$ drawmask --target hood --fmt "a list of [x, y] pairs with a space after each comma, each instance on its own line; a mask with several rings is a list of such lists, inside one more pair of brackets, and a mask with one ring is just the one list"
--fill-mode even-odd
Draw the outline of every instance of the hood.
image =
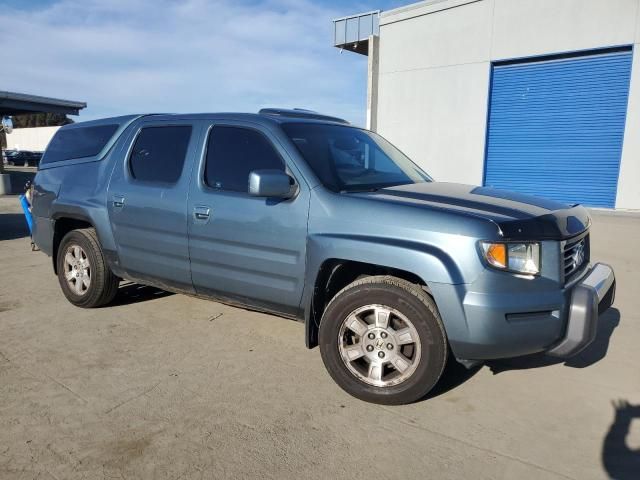
[[538, 240], [551, 239], [558, 240], [574, 236], [586, 230], [590, 224], [590, 218], [586, 209], [578, 205], [570, 206], [559, 202], [499, 189], [441, 182], [429, 182], [384, 188], [374, 192], [358, 193], [356, 195], [383, 201], [400, 203], [432, 209], [454, 211], [458, 213], [486, 219], [498, 225], [505, 239], [517, 239]]

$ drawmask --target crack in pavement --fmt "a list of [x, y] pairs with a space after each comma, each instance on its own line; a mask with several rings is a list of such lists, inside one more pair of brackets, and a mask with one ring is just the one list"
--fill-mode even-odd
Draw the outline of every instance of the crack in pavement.
[[128, 399], [121, 402], [110, 408], [103, 413], [108, 414], [120, 407], [138, 398], [147, 394], [153, 390], [157, 387], [163, 382], [159, 381], [154, 385], [146, 390]]
[[68, 386], [54, 378], [45, 373], [44, 375], [49, 379], [71, 393], [76, 397], [81, 400], [86, 404], [90, 402], [72, 389]]
[[[45, 373], [42, 373], [43, 376], [60, 386], [82, 401], [86, 404], [90, 403], [87, 399], [62, 382], [51, 376]], [[0, 356], [6, 360], [6, 362], [11, 363], [21, 369], [28, 373], [32, 378], [39, 380], [42, 378], [36, 375], [27, 368], [13, 362], [0, 350]]]

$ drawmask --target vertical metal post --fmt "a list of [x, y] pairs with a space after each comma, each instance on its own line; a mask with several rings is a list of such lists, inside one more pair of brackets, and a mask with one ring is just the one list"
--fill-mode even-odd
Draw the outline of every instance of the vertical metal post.
[[348, 20], [345, 19], [344, 22], [344, 40], [343, 45], [346, 45], [347, 41], [347, 36]]

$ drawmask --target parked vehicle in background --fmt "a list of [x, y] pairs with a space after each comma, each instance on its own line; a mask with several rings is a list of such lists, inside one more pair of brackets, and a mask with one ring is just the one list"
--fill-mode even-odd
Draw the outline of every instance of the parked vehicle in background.
[[22, 151], [20, 157], [16, 160], [18, 160], [17, 165], [19, 165], [22, 160], [22, 166], [38, 166], [39, 163], [42, 156], [42, 152]]
[[38, 152], [22, 150], [5, 150], [3, 153], [3, 158], [6, 164], [16, 166], [38, 166], [42, 157], [43, 152]]
[[354, 396], [374, 403], [397, 404], [418, 400], [435, 386], [450, 356], [468, 366], [486, 360], [543, 352], [564, 357], [576, 354], [594, 340], [599, 314], [613, 303], [616, 278], [608, 265], [590, 263], [589, 237], [590, 217], [584, 208], [489, 188], [436, 182], [384, 138], [341, 120], [306, 111], [268, 109], [254, 114], [149, 115], [119, 117], [64, 126], [56, 134], [46, 150], [34, 182], [33, 202], [34, 242], [53, 259], [53, 268], [66, 299], [80, 307], [102, 307], [114, 299], [121, 278], [269, 312], [304, 322], [307, 347], [318, 345], [326, 368], [340, 386]]
[[12, 149], [7, 149], [2, 151], [3, 163], [8, 164], [11, 157], [15, 156], [17, 153], [17, 151]]

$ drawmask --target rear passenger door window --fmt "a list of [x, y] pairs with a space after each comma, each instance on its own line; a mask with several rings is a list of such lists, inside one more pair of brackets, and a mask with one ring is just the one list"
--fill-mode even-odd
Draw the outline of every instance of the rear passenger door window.
[[129, 161], [129, 167], [131, 175], [134, 179], [141, 181], [168, 184], [175, 184], [181, 176], [192, 131], [192, 126], [161, 126], [157, 127], [146, 127], [141, 130], [133, 146]]
[[116, 246], [121, 276], [144, 283], [160, 284], [179, 291], [193, 292], [188, 239], [188, 193], [191, 180], [190, 175], [200, 147], [198, 143], [204, 127], [197, 120], [167, 117], [163, 118], [150, 118], [135, 121], [112, 151], [113, 156], [117, 156], [107, 189], [109, 217]]
[[262, 169], [272, 169], [285, 170], [284, 163], [272, 144], [264, 135], [257, 131], [248, 128], [225, 126], [216, 126], [211, 129], [208, 141], [204, 176], [205, 183], [210, 187], [218, 190], [248, 193], [248, 179], [251, 171]]

